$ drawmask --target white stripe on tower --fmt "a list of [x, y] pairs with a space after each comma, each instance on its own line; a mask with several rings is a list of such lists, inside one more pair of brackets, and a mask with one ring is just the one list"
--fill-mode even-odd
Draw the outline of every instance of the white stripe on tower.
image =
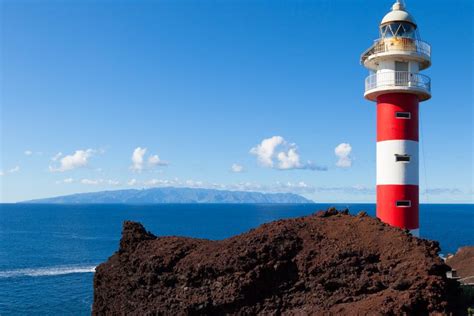
[[418, 142], [410, 140], [386, 140], [377, 142], [376, 182], [377, 185], [419, 185], [418, 173], [419, 164], [418, 157]]

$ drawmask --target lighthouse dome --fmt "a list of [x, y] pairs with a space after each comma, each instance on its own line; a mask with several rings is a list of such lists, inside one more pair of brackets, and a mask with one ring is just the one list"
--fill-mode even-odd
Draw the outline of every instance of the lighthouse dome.
[[413, 24], [416, 28], [416, 23], [413, 17], [406, 11], [404, 6], [402, 2], [397, 1], [392, 7], [392, 11], [391, 11], [385, 15], [380, 24], [383, 25], [394, 22], [407, 22]]

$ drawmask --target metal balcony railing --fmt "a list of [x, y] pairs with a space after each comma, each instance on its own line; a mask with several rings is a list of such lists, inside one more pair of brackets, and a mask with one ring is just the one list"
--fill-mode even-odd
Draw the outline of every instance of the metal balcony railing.
[[397, 37], [378, 39], [374, 41], [374, 44], [361, 55], [361, 63], [364, 64], [365, 62], [371, 55], [388, 52], [411, 52], [426, 58], [427, 59], [431, 59], [431, 46], [427, 43], [423, 41], [409, 38]]
[[372, 89], [387, 87], [385, 88], [407, 87], [411, 87], [424, 90], [429, 93], [431, 92], [431, 81], [429, 77], [418, 73], [414, 73], [403, 71], [392, 71], [386, 72], [378, 73], [368, 76], [365, 81], [365, 91], [374, 90]]

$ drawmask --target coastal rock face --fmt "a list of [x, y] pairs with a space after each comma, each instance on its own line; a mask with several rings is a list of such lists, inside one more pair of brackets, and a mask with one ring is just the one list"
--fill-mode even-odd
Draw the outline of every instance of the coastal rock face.
[[437, 243], [415, 238], [403, 231], [386, 225], [362, 212], [356, 217], [332, 209], [309, 216], [272, 222], [240, 235], [220, 241], [214, 241], [181, 237], [157, 237], [146, 231], [141, 224], [125, 221], [119, 250], [108, 261], [98, 266], [94, 279], [93, 315], [116, 314], [167, 314], [171, 315], [196, 314], [342, 314], [350, 315], [383, 314], [413, 314], [444, 313], [450, 310], [447, 294], [451, 285], [444, 275], [448, 268], [438, 256], [439, 248]]
[[449, 256], [446, 261], [449, 266], [456, 270], [458, 275], [461, 279], [460, 282], [467, 284], [474, 284], [474, 246], [467, 246], [459, 249], [458, 250], [455, 255]]

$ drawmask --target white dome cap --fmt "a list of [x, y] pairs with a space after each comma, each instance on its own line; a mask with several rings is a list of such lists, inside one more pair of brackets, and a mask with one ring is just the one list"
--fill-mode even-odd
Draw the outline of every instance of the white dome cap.
[[416, 23], [413, 17], [406, 11], [405, 12], [405, 7], [403, 3], [398, 0], [397, 1], [392, 7], [392, 11], [391, 11], [385, 15], [380, 24], [382, 25], [387, 23], [394, 22], [408, 22], [416, 26]]

